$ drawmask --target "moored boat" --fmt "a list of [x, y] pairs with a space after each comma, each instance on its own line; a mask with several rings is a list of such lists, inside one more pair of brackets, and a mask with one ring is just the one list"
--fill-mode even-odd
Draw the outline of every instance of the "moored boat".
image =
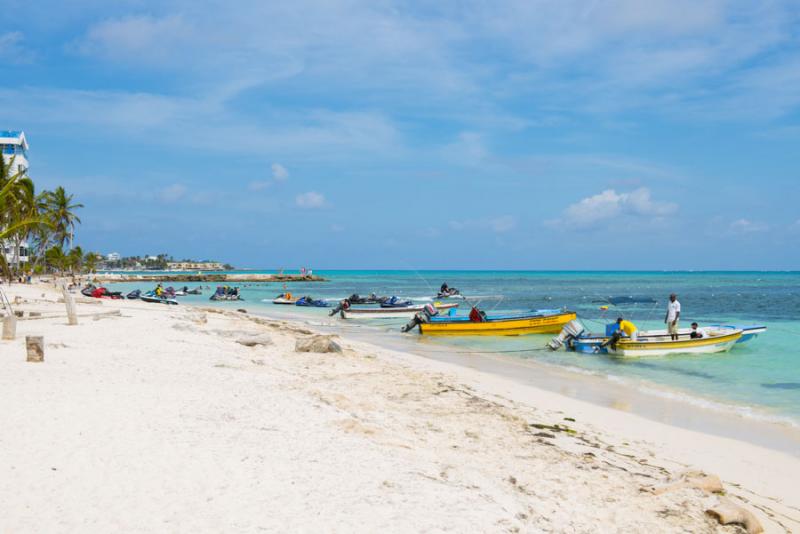
[[622, 338], [608, 345], [608, 353], [615, 356], [626, 357], [659, 356], [674, 354], [703, 354], [725, 352], [729, 351], [742, 336], [742, 330], [726, 328], [706, 328], [703, 332], [703, 337], [672, 340], [669, 335], [641, 337], [634, 339]]
[[[419, 326], [420, 333], [425, 335], [456, 336], [472, 336], [476, 335], [497, 336], [510, 336], [551, 333], [559, 332], [566, 323], [577, 318], [575, 312], [563, 310], [537, 310], [521, 313], [486, 315], [474, 307], [468, 316], [446, 316], [430, 315], [424, 311], [415, 317], [415, 321]], [[404, 331], [410, 330], [415, 325], [411, 324], [405, 326]]]
[[[423, 310], [424, 306], [420, 305], [410, 305], [405, 307], [383, 308], [362, 308], [350, 307], [348, 310], [343, 308], [339, 310], [340, 316], [344, 319], [383, 319], [412, 318], [414, 315]], [[449, 303], [445, 304], [436, 302], [432, 304], [438, 311], [455, 309], [460, 305], [457, 303]]]
[[[609, 325], [605, 334], [587, 332], [578, 320], [574, 324], [566, 325], [559, 337], [553, 339], [548, 345], [552, 350], [556, 350], [563, 345], [568, 350], [589, 354], [609, 354], [608, 346], [616, 326], [615, 322]], [[698, 328], [698, 332], [706, 336], [724, 330], [729, 332], [741, 329], [742, 335], [735, 343], [743, 343], [754, 339], [760, 334], [766, 331], [767, 327], [763, 325], [712, 325]], [[655, 341], [672, 340], [669, 334], [665, 329], [659, 330], [645, 330], [637, 332], [637, 339], [641, 341]], [[678, 330], [678, 341], [691, 340], [692, 329], [688, 328], [683, 328]]]

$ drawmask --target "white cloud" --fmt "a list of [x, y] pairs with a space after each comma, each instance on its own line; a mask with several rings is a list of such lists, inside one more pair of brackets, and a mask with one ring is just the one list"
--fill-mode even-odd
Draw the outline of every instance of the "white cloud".
[[170, 203], [175, 202], [181, 199], [186, 195], [187, 191], [187, 187], [181, 184], [176, 183], [162, 189], [158, 192], [158, 196], [159, 200], [165, 203]]
[[74, 48], [83, 54], [103, 57], [107, 59], [130, 61], [134, 63], [165, 64], [181, 51], [180, 45], [188, 46], [197, 35], [193, 35], [192, 27], [180, 16], [171, 15], [159, 18], [150, 16], [131, 16], [103, 21], [90, 27], [84, 38], [74, 44]]
[[729, 228], [732, 232], [741, 234], [758, 233], [767, 231], [769, 227], [765, 222], [753, 221], [745, 218], [741, 218], [731, 223]]
[[283, 181], [287, 180], [290, 175], [288, 170], [282, 165], [278, 163], [273, 163], [271, 166], [271, 173], [273, 180], [278, 181]]
[[298, 207], [312, 209], [323, 207], [327, 203], [324, 195], [314, 191], [310, 191], [296, 196], [295, 202]]
[[561, 218], [546, 222], [551, 226], [567, 225], [573, 227], [586, 227], [623, 216], [630, 216], [650, 220], [655, 220], [675, 212], [678, 208], [677, 204], [668, 202], [655, 202], [651, 197], [650, 189], [640, 188], [630, 192], [618, 192], [613, 189], [607, 189], [598, 194], [584, 198], [566, 208], [563, 213]]

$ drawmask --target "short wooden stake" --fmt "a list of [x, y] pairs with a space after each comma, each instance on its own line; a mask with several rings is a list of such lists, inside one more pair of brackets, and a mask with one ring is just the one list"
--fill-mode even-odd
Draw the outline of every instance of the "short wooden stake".
[[65, 285], [62, 285], [62, 291], [67, 313], [69, 325], [77, 325], [78, 323], [75, 304], [72, 294], [68, 291]]
[[44, 362], [44, 340], [43, 336], [26, 336], [27, 362]]
[[16, 324], [17, 320], [15, 315], [9, 315], [4, 318], [3, 322], [2, 339], [5, 340], [11, 340], [15, 339], [16, 331]]

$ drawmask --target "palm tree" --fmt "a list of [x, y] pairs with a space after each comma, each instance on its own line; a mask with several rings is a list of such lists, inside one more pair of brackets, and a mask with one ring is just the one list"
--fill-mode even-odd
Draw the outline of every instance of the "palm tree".
[[9, 175], [13, 164], [13, 157], [7, 166], [4, 159], [0, 155], [0, 246], [3, 250], [0, 256], [0, 268], [9, 279], [12, 275], [5, 253], [5, 247], [10, 243], [13, 247], [16, 257], [14, 263], [19, 263], [19, 246], [32, 229], [39, 227], [47, 223], [38, 213], [34, 185], [31, 179], [19, 171], [13, 175]]
[[68, 254], [67, 257], [69, 268], [72, 272], [79, 272], [82, 270], [83, 262], [83, 252], [80, 246], [75, 246], [77, 247], [72, 248]]
[[97, 253], [93, 252], [87, 252], [84, 257], [83, 263], [85, 268], [88, 273], [94, 272], [96, 268]]
[[62, 273], [68, 268], [68, 257], [60, 246], [53, 246], [45, 252], [45, 260], [48, 265]]
[[74, 213], [77, 209], [85, 207], [82, 204], [73, 202], [73, 195], [68, 195], [62, 186], [58, 186], [54, 191], [45, 191], [43, 197], [47, 211], [47, 215], [54, 229], [53, 235], [54, 243], [63, 248], [68, 239], [70, 243], [70, 249], [72, 246], [72, 240], [76, 223], [81, 223], [80, 218]]

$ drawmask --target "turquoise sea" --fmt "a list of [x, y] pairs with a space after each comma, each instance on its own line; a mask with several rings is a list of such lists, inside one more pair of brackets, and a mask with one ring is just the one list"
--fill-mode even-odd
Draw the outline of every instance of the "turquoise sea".
[[[747, 416], [800, 425], [800, 272], [681, 272], [399, 271], [341, 271], [314, 271], [331, 280], [323, 283], [293, 283], [286, 286], [295, 294], [336, 301], [353, 293], [403, 296], [422, 303], [431, 301], [442, 281], [457, 288], [487, 311], [512, 311], [564, 307], [574, 310], [592, 331], [601, 331], [620, 314], [633, 320], [641, 329], [662, 328], [667, 296], [675, 291], [682, 305], [682, 325], [724, 323], [765, 324], [769, 331], [725, 354], [675, 356], [622, 361], [603, 356], [548, 351], [544, 347], [552, 334], [506, 338], [481, 337], [421, 339], [418, 334], [401, 334], [398, 329], [405, 321], [342, 324], [341, 329], [374, 329], [385, 338], [396, 336], [437, 349], [474, 353], [502, 353], [512, 357], [530, 359], [602, 377], [665, 395], [675, 395], [691, 402], [721, 406]], [[269, 301], [282, 290], [281, 284], [240, 284], [245, 302], [218, 303], [226, 307], [245, 308], [251, 313], [297, 315], [314, 320], [327, 320], [327, 310], [272, 305]], [[607, 312], [600, 309], [602, 299], [612, 296], [632, 296], [653, 297], [658, 303], [611, 307]], [[210, 290], [202, 296], [183, 297], [184, 302], [209, 304]], [[119, 289], [129, 290], [142, 284], [116, 284]]]

